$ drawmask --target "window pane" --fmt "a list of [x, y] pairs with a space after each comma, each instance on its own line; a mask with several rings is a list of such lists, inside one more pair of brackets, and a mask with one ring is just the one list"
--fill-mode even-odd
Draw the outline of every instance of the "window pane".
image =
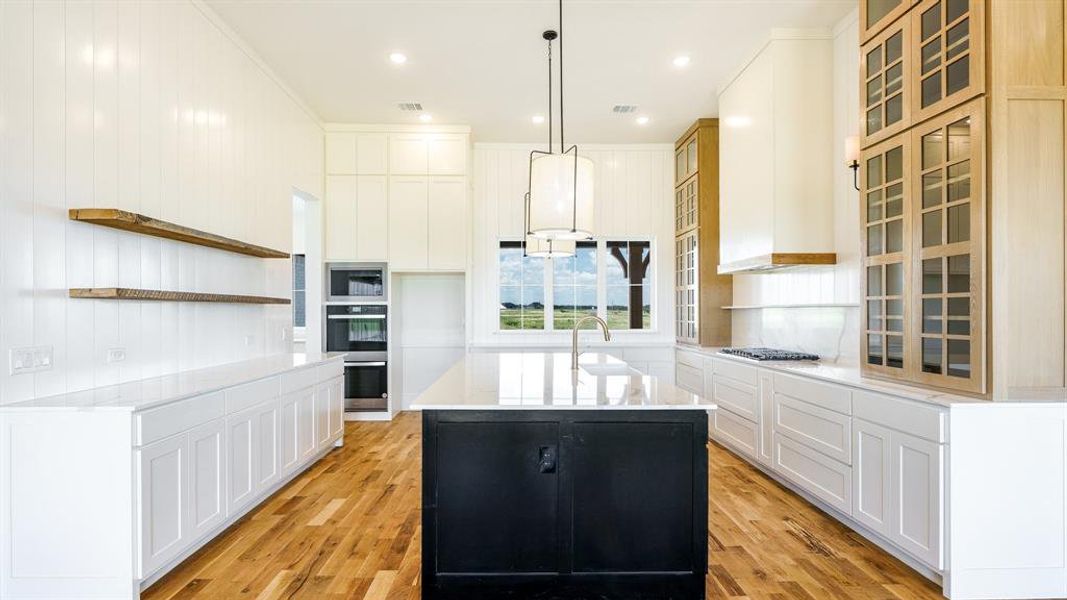
[[940, 129], [922, 136], [922, 167], [924, 170], [940, 164], [945, 161], [945, 155], [943, 145], [943, 133]]
[[903, 94], [898, 94], [891, 97], [885, 102], [885, 124], [888, 125], [894, 124], [902, 119]]
[[951, 23], [968, 11], [968, 0], [947, 0], [946, 11], [946, 16], [945, 23]]
[[888, 14], [891, 10], [900, 5], [901, 0], [865, 0], [867, 9], [867, 28], [872, 26]]
[[897, 33], [887, 39], [885, 43], [885, 52], [886, 64], [890, 64], [902, 57], [902, 44], [903, 32], [899, 30]]
[[867, 231], [867, 252], [868, 256], [873, 256], [882, 254], [882, 224], [870, 226]]
[[949, 243], [968, 241], [970, 238], [970, 202], [958, 205], [948, 208], [948, 228], [947, 235]]
[[903, 251], [903, 219], [896, 219], [886, 223], [885, 236], [886, 234], [886, 253], [892, 253]]
[[879, 187], [882, 183], [882, 155], [877, 155], [867, 160], [867, 188]]
[[940, 65], [941, 49], [941, 38], [939, 37], [923, 46], [921, 50], [921, 71], [924, 75], [935, 69]]
[[939, 294], [943, 292], [942, 269], [942, 260], [938, 258], [923, 260], [922, 269], [923, 267], [923, 276], [922, 293], [927, 294]]
[[882, 63], [881, 62], [882, 49], [880, 46], [875, 48], [867, 54], [867, 77], [870, 77], [881, 70]]
[[887, 366], [895, 368], [903, 368], [903, 336], [891, 335], [887, 337]]
[[922, 371], [929, 373], [938, 374], [942, 373], [942, 339], [938, 338], [923, 338], [922, 343]]
[[883, 365], [883, 336], [880, 334], [869, 334], [867, 337], [868, 348], [867, 346], [868, 358], [868, 363], [875, 365]]
[[293, 296], [293, 306], [294, 316], [293, 323], [294, 327], [306, 327], [306, 306], [305, 291], [294, 291]]
[[499, 326], [501, 330], [516, 330], [527, 329], [538, 330], [544, 328], [544, 259], [523, 256], [523, 250], [521, 242], [501, 242], [499, 252], [499, 293], [500, 297], [499, 316]]
[[903, 295], [904, 282], [903, 267], [903, 263], [891, 263], [886, 266], [886, 296], [899, 296]]
[[522, 291], [520, 287], [516, 286], [500, 286], [500, 305], [499, 309], [500, 317], [500, 329], [504, 330], [509, 329], [522, 329]]
[[929, 208], [937, 205], [942, 202], [942, 172], [938, 170], [933, 172], [923, 175], [922, 180], [923, 184], [922, 195], [922, 202], [923, 208]]
[[881, 74], [867, 82], [866, 86], [867, 96], [867, 106], [869, 107], [878, 104], [881, 100], [881, 93], [882, 89]]
[[607, 293], [606, 321], [611, 329], [630, 329], [630, 286], [608, 286]]
[[867, 216], [868, 222], [878, 221], [882, 219], [882, 190], [878, 189], [870, 192], [867, 195]]
[[881, 110], [880, 106], [876, 106], [867, 112], [867, 130], [868, 134], [874, 133], [878, 131], [882, 128]]
[[969, 83], [970, 56], [967, 55], [949, 64], [946, 70], [946, 95], [950, 95], [966, 88]]
[[544, 317], [545, 305], [545, 294], [543, 286], [529, 286], [523, 288], [522, 295], [523, 300], [522, 313], [522, 329], [541, 330], [545, 329]]
[[942, 234], [941, 230], [942, 218], [942, 210], [935, 210], [922, 214], [922, 243], [923, 247], [937, 246], [942, 244]]
[[650, 305], [651, 285], [649, 274], [651, 263], [649, 242], [620, 242], [607, 242], [607, 252], [605, 268], [605, 276], [607, 288], [607, 322], [612, 329], [642, 329], [650, 326]]
[[969, 161], [965, 161], [950, 166], [947, 173], [948, 179], [948, 184], [947, 188], [948, 196], [947, 202], [952, 202], [964, 200], [970, 197], [970, 165]]
[[965, 19], [948, 30], [946, 36], [946, 55], [949, 60], [967, 50], [969, 46], [969, 19]]
[[922, 329], [923, 333], [942, 333], [942, 300], [934, 298], [927, 298], [922, 300], [923, 320]]
[[867, 329], [873, 331], [881, 331], [883, 327], [882, 306], [882, 300], [874, 300], [867, 303], [868, 309], [868, 317]]
[[896, 300], [891, 299], [886, 301], [886, 314], [887, 318], [892, 317], [903, 317], [903, 301], [898, 299]]
[[501, 247], [499, 253], [499, 282], [501, 286], [509, 286], [520, 285], [522, 282], [522, 249], [517, 247]]
[[970, 126], [970, 117], [955, 122], [948, 126], [949, 145], [948, 152], [948, 160], [953, 161], [968, 158], [970, 154], [971, 131]]
[[965, 293], [970, 291], [970, 255], [957, 255], [948, 257], [948, 284], [947, 288], [949, 293]]
[[941, 3], [939, 2], [933, 6], [922, 14], [921, 21], [921, 39], [925, 40], [938, 31], [941, 27]]
[[970, 342], [967, 340], [948, 340], [948, 367], [947, 372], [949, 376], [964, 378], [969, 378], [971, 374], [970, 359], [971, 359], [970, 348]]
[[903, 184], [897, 183], [886, 188], [886, 217], [889, 218], [900, 216], [903, 211]]
[[869, 266], [867, 269], [867, 296], [882, 296], [881, 266]]
[[886, 182], [892, 182], [903, 178], [903, 149], [901, 145], [886, 152]]
[[929, 106], [941, 99], [941, 75], [940, 71], [936, 71], [933, 75], [922, 80], [921, 85], [921, 98], [923, 107]]

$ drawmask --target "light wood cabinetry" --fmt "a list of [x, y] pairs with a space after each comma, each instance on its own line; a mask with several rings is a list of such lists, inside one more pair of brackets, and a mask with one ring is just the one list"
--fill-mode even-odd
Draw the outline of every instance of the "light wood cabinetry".
[[917, 0], [860, 0], [860, 39], [865, 42], [881, 31], [888, 25], [895, 21], [909, 9]]
[[732, 297], [732, 282], [731, 277], [717, 274], [716, 267], [719, 263], [719, 167], [718, 163], [719, 123], [717, 119], [700, 119], [676, 142], [675, 231], [675, 334], [679, 342], [709, 346], [730, 344], [731, 316], [720, 307], [730, 305]]
[[912, 54], [905, 51], [911, 32], [909, 19], [901, 19], [862, 46], [860, 54], [861, 99], [863, 115], [861, 130], [864, 146], [869, 145], [898, 133], [911, 123], [912, 98], [914, 89]]
[[923, 0], [909, 12], [911, 41], [906, 50], [912, 54], [912, 109], [916, 123], [946, 110], [984, 92], [985, 54], [985, 28], [984, 9], [986, 0]]

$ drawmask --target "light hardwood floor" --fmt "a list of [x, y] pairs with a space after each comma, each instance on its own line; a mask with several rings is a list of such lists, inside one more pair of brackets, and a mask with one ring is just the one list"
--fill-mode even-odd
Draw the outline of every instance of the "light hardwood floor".
[[[403, 413], [391, 423], [347, 423], [344, 448], [336, 450], [142, 594], [144, 600], [191, 598], [312, 599], [415, 600], [419, 598], [420, 544], [420, 419], [418, 413]], [[859, 536], [713, 443], [710, 447], [708, 598], [824, 599], [941, 599], [940, 589]]]

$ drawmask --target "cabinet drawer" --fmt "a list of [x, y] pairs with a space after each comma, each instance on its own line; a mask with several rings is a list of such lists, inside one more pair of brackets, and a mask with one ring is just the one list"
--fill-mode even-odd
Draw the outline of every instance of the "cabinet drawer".
[[715, 410], [712, 419], [712, 438], [727, 445], [736, 450], [741, 454], [753, 460], [756, 460], [757, 436], [757, 428], [755, 423], [727, 411]]
[[853, 416], [933, 442], [942, 443], [946, 441], [946, 413], [935, 407], [879, 394], [858, 391], [854, 393]]
[[774, 377], [774, 390], [776, 394], [781, 393], [817, 406], [848, 415], [852, 413], [851, 393], [849, 389], [834, 385], [776, 373]]
[[683, 389], [702, 396], [704, 395], [703, 388], [703, 374], [701, 370], [692, 367], [684, 364], [678, 363], [675, 368], [676, 374], [676, 385]]
[[223, 391], [178, 401], [161, 407], [136, 414], [134, 418], [134, 446], [142, 446], [188, 430], [214, 419], [223, 417], [225, 413], [225, 399]]
[[280, 393], [283, 395], [310, 387], [319, 382], [319, 373], [318, 368], [311, 366], [288, 372], [281, 376]]
[[851, 418], [841, 414], [776, 393], [774, 397], [774, 431], [805, 445], [845, 464], [851, 464]]
[[851, 515], [852, 469], [847, 466], [786, 437], [775, 432], [774, 437], [774, 469], [798, 486], [846, 515]]
[[726, 379], [716, 378], [713, 382], [713, 398], [719, 407], [726, 409], [753, 422], [757, 421], [758, 411], [758, 400], [755, 388]]
[[679, 350], [675, 352], [676, 361], [677, 363], [686, 365], [696, 369], [701, 369], [703, 364], [703, 358], [700, 354]]
[[757, 384], [758, 371], [756, 367], [737, 363], [729, 360], [721, 359], [715, 359], [712, 361], [714, 368], [714, 372], [716, 376], [724, 376], [749, 385], [755, 387]]
[[226, 391], [226, 414], [232, 414], [278, 397], [279, 389], [278, 377], [270, 377], [265, 379], [232, 388]]

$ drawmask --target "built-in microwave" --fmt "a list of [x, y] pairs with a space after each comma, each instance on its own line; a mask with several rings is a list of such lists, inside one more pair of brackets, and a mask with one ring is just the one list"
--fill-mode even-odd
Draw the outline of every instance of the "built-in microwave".
[[385, 302], [387, 298], [388, 273], [386, 263], [327, 263], [325, 281], [327, 302]]

